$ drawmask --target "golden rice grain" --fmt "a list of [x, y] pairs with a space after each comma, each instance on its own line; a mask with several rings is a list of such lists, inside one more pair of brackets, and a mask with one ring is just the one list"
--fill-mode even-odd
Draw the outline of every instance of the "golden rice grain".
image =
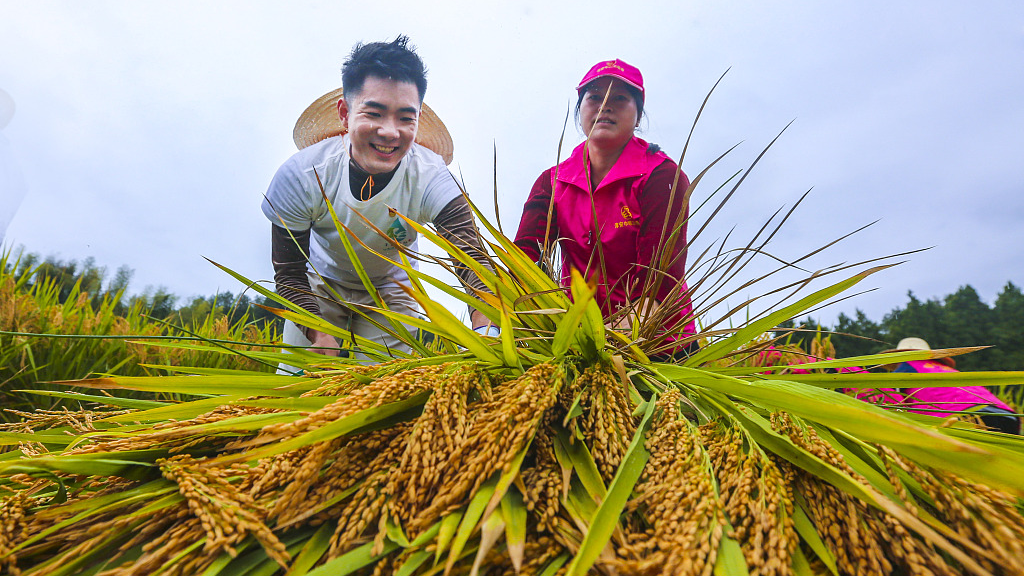
[[613, 561], [614, 565], [630, 573], [671, 575], [676, 574], [710, 576], [716, 562], [720, 542], [725, 533], [726, 519], [724, 504], [718, 495], [716, 483], [709, 456], [702, 443], [700, 432], [680, 411], [681, 394], [675, 390], [664, 394], [658, 399], [653, 423], [644, 445], [651, 455], [635, 491], [643, 501], [642, 510], [650, 528], [641, 533], [633, 533], [629, 542], [620, 548], [621, 559]]

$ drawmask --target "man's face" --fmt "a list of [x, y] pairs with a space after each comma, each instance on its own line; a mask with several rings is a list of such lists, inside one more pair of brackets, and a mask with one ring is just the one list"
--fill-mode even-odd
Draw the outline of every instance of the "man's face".
[[371, 174], [385, 173], [394, 169], [409, 150], [416, 137], [420, 107], [419, 93], [416, 84], [369, 76], [358, 93], [346, 95], [338, 104], [339, 117], [347, 126], [351, 144], [350, 152], [352, 160], [365, 171]]

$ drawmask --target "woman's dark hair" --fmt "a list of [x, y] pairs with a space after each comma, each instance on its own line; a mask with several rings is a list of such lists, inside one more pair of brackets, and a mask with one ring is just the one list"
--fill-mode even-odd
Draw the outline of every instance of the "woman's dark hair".
[[353, 96], [361, 92], [366, 79], [370, 76], [402, 82], [409, 82], [417, 87], [421, 104], [427, 87], [425, 66], [412, 47], [408, 47], [408, 37], [400, 34], [393, 42], [358, 43], [342, 66], [342, 85], [346, 96]]
[[[644, 100], [643, 95], [640, 90], [633, 86], [623, 82], [623, 85], [633, 97], [635, 101], [637, 109], [637, 118], [638, 122], [643, 117], [644, 111]], [[577, 126], [580, 121], [580, 111], [582, 102], [586, 94], [600, 78], [596, 78], [581, 88], [578, 92], [578, 99], [574, 113]]]

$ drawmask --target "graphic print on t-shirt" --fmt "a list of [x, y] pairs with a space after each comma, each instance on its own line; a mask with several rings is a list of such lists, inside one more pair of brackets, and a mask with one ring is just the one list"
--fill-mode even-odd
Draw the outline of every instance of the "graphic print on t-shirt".
[[409, 236], [407, 230], [403, 225], [401, 219], [396, 218], [388, 228], [386, 232], [387, 236], [402, 244], [408, 244], [407, 240]]

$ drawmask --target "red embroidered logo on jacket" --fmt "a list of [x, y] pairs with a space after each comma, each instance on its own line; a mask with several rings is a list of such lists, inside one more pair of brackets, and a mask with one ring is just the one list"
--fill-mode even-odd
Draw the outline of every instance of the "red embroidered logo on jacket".
[[624, 220], [616, 223], [615, 226], [616, 229], [629, 226], [639, 226], [639, 221], [634, 218], [628, 205], [622, 205], [620, 211], [621, 216]]

